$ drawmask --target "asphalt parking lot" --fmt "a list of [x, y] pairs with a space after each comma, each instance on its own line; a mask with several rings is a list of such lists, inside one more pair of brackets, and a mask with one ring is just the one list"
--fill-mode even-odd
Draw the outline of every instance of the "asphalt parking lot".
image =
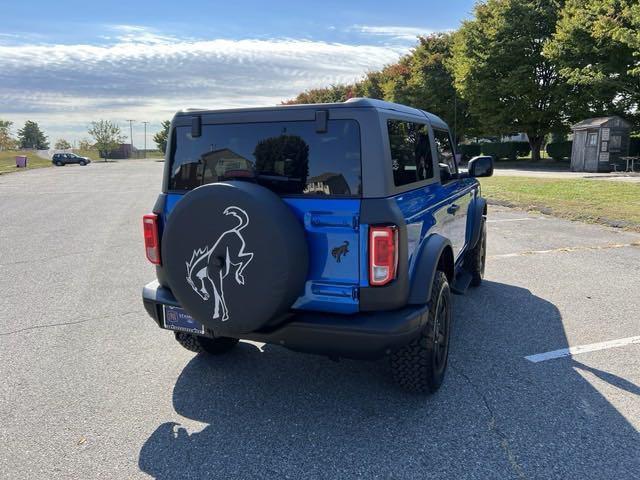
[[[490, 210], [487, 282], [464, 297], [454, 297], [455, 321], [449, 374], [442, 389], [431, 398], [408, 394], [395, 387], [384, 362], [331, 361], [324, 358], [293, 353], [279, 347], [243, 344], [227, 357], [212, 359], [186, 351], [146, 316], [140, 298], [141, 286], [155, 277], [152, 266], [143, 257], [140, 217], [152, 207], [160, 185], [162, 164], [150, 161], [45, 169], [0, 177], [0, 374], [0, 478], [15, 479], [58, 478], [391, 478], [516, 478], [640, 478], [640, 344], [628, 339], [640, 336], [640, 235], [613, 229], [570, 222], [497, 207]], [[627, 338], [623, 345], [534, 363], [524, 357], [547, 352]]]

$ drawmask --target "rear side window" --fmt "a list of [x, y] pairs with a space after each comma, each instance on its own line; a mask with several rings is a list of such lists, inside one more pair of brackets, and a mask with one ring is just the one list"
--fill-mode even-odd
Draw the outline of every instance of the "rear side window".
[[434, 129], [434, 135], [438, 157], [438, 163], [445, 164], [449, 167], [451, 174], [457, 174], [457, 167], [449, 134], [447, 131]]
[[354, 120], [329, 120], [326, 132], [318, 133], [314, 121], [203, 125], [201, 136], [192, 139], [190, 127], [176, 127], [172, 144], [170, 190], [190, 190], [198, 186], [219, 181], [244, 179], [258, 183], [281, 195], [313, 195], [356, 196], [361, 194], [361, 176], [360, 135], [358, 123]]
[[388, 120], [387, 124], [391, 154], [394, 182], [396, 186], [401, 186], [422, 181], [433, 177], [433, 164], [427, 126], [425, 125], [411, 122], [396, 120]]

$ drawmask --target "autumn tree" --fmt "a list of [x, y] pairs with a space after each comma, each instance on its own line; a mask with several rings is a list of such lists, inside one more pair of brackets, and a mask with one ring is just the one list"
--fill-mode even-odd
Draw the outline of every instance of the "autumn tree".
[[0, 150], [10, 150], [16, 148], [16, 142], [11, 133], [11, 127], [13, 122], [5, 120], [0, 119]]
[[332, 85], [326, 88], [311, 89], [301, 93], [294, 98], [283, 102], [283, 104], [303, 104], [326, 103], [330, 103], [343, 102], [351, 98], [356, 96], [356, 85]]
[[471, 121], [466, 102], [456, 94], [451, 66], [453, 41], [451, 33], [438, 33], [418, 38], [418, 44], [411, 53], [404, 56], [397, 62], [377, 71], [368, 72], [362, 80], [349, 85], [333, 85], [327, 88], [313, 89], [304, 92], [284, 104], [342, 102], [354, 97], [366, 97], [404, 104], [429, 111], [443, 118], [450, 126], [459, 139], [471, 125]]

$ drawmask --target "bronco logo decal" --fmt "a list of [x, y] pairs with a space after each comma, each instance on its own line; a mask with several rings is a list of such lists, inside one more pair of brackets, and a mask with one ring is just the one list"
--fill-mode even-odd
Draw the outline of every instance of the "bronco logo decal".
[[240, 222], [233, 228], [222, 233], [216, 242], [211, 246], [194, 250], [190, 261], [186, 262], [187, 273], [186, 280], [195, 292], [206, 302], [212, 296], [207, 287], [212, 287], [214, 299], [214, 307], [213, 320], [221, 317], [221, 321], [226, 321], [230, 318], [224, 295], [224, 284], [228, 274], [234, 271], [235, 282], [239, 285], [244, 285], [245, 281], [243, 274], [244, 270], [253, 258], [253, 253], [245, 252], [245, 242], [241, 232], [249, 223], [249, 217], [244, 210], [236, 206], [230, 206], [223, 211], [224, 215], [232, 215]]
[[347, 255], [349, 251], [348, 246], [349, 248], [349, 243], [348, 241], [344, 241], [342, 245], [338, 247], [333, 248], [331, 252], [332, 256], [335, 258], [337, 263], [341, 263], [341, 257]]

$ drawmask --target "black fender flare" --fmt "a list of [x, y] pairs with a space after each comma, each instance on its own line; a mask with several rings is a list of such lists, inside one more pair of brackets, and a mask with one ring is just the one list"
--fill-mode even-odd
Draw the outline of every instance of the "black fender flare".
[[446, 263], [443, 267], [450, 283], [453, 282], [454, 268], [453, 255], [453, 251], [451, 243], [448, 239], [439, 234], [434, 233], [425, 240], [416, 255], [416, 261], [412, 278], [408, 303], [414, 305], [427, 303], [430, 297], [434, 278], [442, 257], [444, 254]]
[[487, 203], [485, 199], [481, 197], [476, 197], [470, 209], [467, 231], [469, 232], [468, 245], [468, 250], [474, 248], [478, 241], [482, 230], [482, 222], [487, 213]]

